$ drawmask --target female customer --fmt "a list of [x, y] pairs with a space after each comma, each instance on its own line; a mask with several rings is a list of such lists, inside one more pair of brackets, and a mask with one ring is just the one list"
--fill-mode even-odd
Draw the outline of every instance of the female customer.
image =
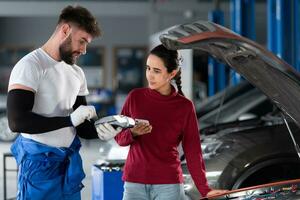
[[[152, 49], [147, 59], [146, 68], [146, 76], [148, 83], [148, 88], [143, 88], [135, 89], [129, 93], [122, 110], [122, 114], [137, 119], [143, 119], [149, 122], [141, 121], [133, 128], [124, 130], [115, 137], [119, 145], [124, 146], [131, 145], [124, 169], [123, 179], [125, 182], [123, 200], [152, 200], [156, 199], [171, 200], [184, 200], [183, 179], [181, 165], [177, 148], [181, 141], [188, 168], [197, 188], [202, 196], [207, 196], [214, 195], [225, 192], [224, 190], [211, 190], [208, 185], [205, 175], [205, 167], [201, 151], [197, 120], [193, 103], [184, 97], [181, 86], [181, 72], [179, 67], [179, 60], [177, 51], [166, 49], [162, 44]], [[176, 89], [170, 81], [174, 80], [176, 84]]]

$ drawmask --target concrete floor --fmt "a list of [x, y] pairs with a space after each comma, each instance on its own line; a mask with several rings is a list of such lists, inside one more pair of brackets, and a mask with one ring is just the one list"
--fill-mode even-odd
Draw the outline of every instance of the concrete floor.
[[[80, 153], [82, 157], [83, 160], [84, 170], [86, 174], [86, 178], [84, 179], [83, 183], [85, 187], [82, 191], [82, 200], [87, 200], [91, 199], [92, 195], [92, 190], [91, 183], [92, 185], [91, 169], [92, 165], [96, 163], [98, 159], [99, 155], [99, 149], [101, 145], [102, 145], [100, 141], [96, 139], [92, 140], [82, 140], [82, 147]], [[10, 149], [11, 143], [1, 142], [0, 143], [0, 153], [1, 157], [0, 170], [0, 200], [4, 200], [3, 187], [3, 153], [10, 152], [9, 147]], [[8, 198], [15, 197], [16, 195], [16, 172], [9, 172], [7, 175], [7, 196]], [[7, 163], [7, 168], [15, 168], [16, 166], [15, 161], [12, 159], [7, 159], [8, 165]]]

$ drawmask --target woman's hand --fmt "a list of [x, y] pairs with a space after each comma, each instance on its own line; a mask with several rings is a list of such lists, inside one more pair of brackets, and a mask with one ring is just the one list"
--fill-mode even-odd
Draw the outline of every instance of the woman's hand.
[[152, 127], [149, 123], [141, 122], [137, 122], [135, 126], [134, 127], [130, 129], [133, 136], [133, 137], [143, 135], [151, 132], [152, 128]]
[[221, 195], [229, 191], [229, 190], [214, 189], [212, 190], [211, 191], [207, 193], [207, 197], [219, 195]]

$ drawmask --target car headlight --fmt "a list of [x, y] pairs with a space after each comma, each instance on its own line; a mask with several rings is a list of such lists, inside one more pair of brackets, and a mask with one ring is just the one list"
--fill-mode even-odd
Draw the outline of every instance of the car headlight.
[[232, 142], [228, 141], [221, 141], [217, 139], [211, 138], [207, 139], [205, 139], [201, 144], [202, 153], [204, 160], [206, 159], [210, 159], [218, 155], [223, 151], [228, 149], [232, 146]]
[[200, 195], [201, 196], [194, 183], [190, 174], [185, 174], [183, 175], [184, 179], [184, 187], [185, 195], [185, 199], [199, 199]]
[[183, 174], [184, 182], [184, 190], [187, 191], [191, 190], [194, 186], [194, 183], [192, 178], [190, 174]]
[[222, 171], [207, 171], [206, 174], [207, 180], [210, 187], [215, 188], [216, 188], [219, 176], [222, 174]]
[[212, 157], [216, 156], [218, 152], [218, 149], [222, 146], [223, 142], [218, 140], [212, 139], [214, 140], [205, 140], [201, 145], [203, 157], [205, 159], [210, 159]]
[[[219, 177], [221, 175], [222, 171], [208, 171], [210, 172], [206, 172], [206, 176], [208, 183], [209, 186], [213, 188], [215, 188]], [[196, 187], [192, 178], [190, 174], [183, 174], [184, 180], [184, 190], [187, 191], [195, 190]]]

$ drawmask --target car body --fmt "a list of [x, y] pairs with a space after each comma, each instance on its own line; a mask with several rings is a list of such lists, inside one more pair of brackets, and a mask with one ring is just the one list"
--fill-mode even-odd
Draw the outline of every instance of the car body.
[[242, 37], [219, 25], [205, 21], [200, 21], [190, 24], [176, 26], [165, 34], [161, 35], [160, 39], [164, 45], [171, 49], [198, 49], [208, 53], [218, 60], [227, 64], [243, 76], [253, 85], [261, 90], [276, 106], [282, 110], [282, 112], [291, 117], [296, 123], [300, 124], [300, 107], [297, 107], [300, 95], [299, 86], [300, 82], [299, 73], [285, 62], [253, 41]]
[[[201, 139], [201, 145], [206, 168], [206, 173], [209, 184], [213, 188], [236, 189], [267, 183], [289, 179], [300, 178], [300, 161], [295, 150], [292, 140], [289, 135], [286, 125], [283, 122], [280, 115], [269, 114], [262, 118], [234, 122], [221, 124], [211, 127], [202, 130]], [[182, 165], [185, 180], [186, 194], [193, 199], [199, 199], [200, 195], [196, 189], [191, 179], [185, 162], [183, 160]], [[300, 130], [293, 122], [289, 122], [291, 130], [295, 135], [295, 140], [300, 142]]]
[[[259, 90], [257, 88], [253, 88], [243, 88], [243, 91], [239, 91], [239, 95], [233, 96], [225, 102], [221, 101], [219, 106], [212, 109], [208, 112], [204, 114], [200, 115], [198, 119], [200, 128], [203, 129], [210, 126], [218, 124], [236, 121], [240, 121], [248, 119], [257, 118], [262, 116], [272, 111], [273, 109], [273, 105], [269, 99]], [[242, 83], [232, 88], [236, 89], [241, 85], [245, 85], [245, 83]], [[207, 103], [202, 106], [204, 107], [212, 105]], [[222, 95], [227, 96], [226, 89]], [[249, 83], [246, 85], [250, 85]]]
[[209, 112], [216, 109], [221, 105], [226, 103], [231, 100], [249, 91], [250, 90], [254, 89], [254, 86], [253, 86], [247, 81], [242, 80], [239, 84], [226, 87], [225, 89], [221, 91], [201, 102], [198, 107], [195, 105], [197, 117], [199, 118]]
[[[212, 199], [219, 200], [237, 199], [242, 200], [266, 200], [273, 199], [298, 200], [299, 198], [298, 193], [297, 195], [300, 185], [300, 184], [299, 180], [291, 180], [287, 181], [282, 181], [268, 184], [264, 184], [250, 187], [233, 190], [227, 192], [220, 195], [215, 195]], [[200, 198], [206, 200], [209, 198]]]
[[[244, 38], [221, 26], [207, 21], [199, 21], [193, 23], [174, 26], [166, 33], [161, 35], [160, 39], [165, 46], [170, 49], [195, 49], [205, 51], [215, 58], [231, 67], [267, 96], [270, 101], [275, 105], [275, 110], [261, 118], [251, 119], [243, 121], [238, 120], [229, 122], [215, 124], [211, 127], [204, 128], [201, 133], [202, 150], [206, 166], [207, 177], [210, 185], [215, 188], [232, 189], [242, 188], [267, 183], [292, 179], [297, 180], [284, 182], [296, 187], [290, 197], [277, 196], [270, 198], [252, 198], [250, 190], [247, 196], [235, 197], [239, 199], [300, 199], [300, 195], [297, 189], [300, 182], [300, 169], [299, 148], [295, 143], [300, 142], [300, 106], [300, 76], [298, 72], [282, 60], [256, 43], [248, 39]], [[181, 162], [185, 176], [186, 194], [192, 199], [199, 199], [200, 195], [195, 188], [188, 172], [185, 162]], [[249, 105], [254, 100], [249, 98]], [[267, 190], [271, 191], [269, 186], [262, 194]], [[277, 187], [283, 186], [277, 183]], [[262, 188], [257, 186], [257, 190]]]

